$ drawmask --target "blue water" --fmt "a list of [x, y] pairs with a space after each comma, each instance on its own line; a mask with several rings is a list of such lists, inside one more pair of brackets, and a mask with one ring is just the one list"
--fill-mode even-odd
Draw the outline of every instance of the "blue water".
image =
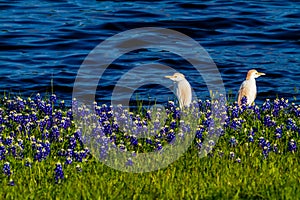
[[[221, 74], [227, 92], [231, 98], [235, 98], [240, 85], [244, 79], [248, 70], [254, 68], [267, 74], [257, 79], [258, 92], [257, 103], [261, 103], [266, 98], [286, 97], [292, 100], [296, 98], [300, 102], [300, 96], [298, 92], [300, 88], [300, 3], [296, 1], [276, 1], [272, 2], [248, 1], [236, 1], [232, 2], [219, 0], [203, 1], [125, 1], [63, 0], [55, 2], [43, 0], [13, 1], [0, 1], [0, 93], [4, 92], [29, 96], [38, 92], [42, 93], [54, 91], [61, 99], [71, 100], [74, 82], [80, 66], [91, 51], [104, 40], [118, 33], [135, 28], [146, 27], [161, 27], [176, 30], [196, 40], [209, 54], [216, 64]], [[185, 74], [192, 86], [198, 98], [207, 99], [209, 94], [204, 81], [191, 65], [182, 58], [168, 52], [145, 50], [126, 54], [113, 62], [105, 72], [98, 83], [96, 98], [100, 103], [109, 103], [112, 91], [118, 80], [131, 69], [143, 64], [160, 63], [171, 67]], [[158, 84], [148, 84], [136, 89], [131, 99], [139, 98], [146, 102], [155, 100], [159, 103], [163, 103], [172, 98], [172, 92], [167, 88]], [[133, 77], [130, 81], [141, 83], [146, 82], [148, 76], [141, 73], [141, 76]], [[172, 85], [171, 81], [165, 79], [167, 84]], [[51, 86], [52, 79], [54, 87]]]

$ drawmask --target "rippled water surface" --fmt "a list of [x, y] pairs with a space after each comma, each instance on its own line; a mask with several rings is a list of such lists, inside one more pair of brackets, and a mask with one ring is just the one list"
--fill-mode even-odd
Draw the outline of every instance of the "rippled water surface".
[[[161, 27], [176, 30], [196, 40], [209, 54], [216, 64], [221, 74], [227, 93], [234, 98], [248, 70], [254, 68], [267, 74], [257, 80], [258, 90], [257, 102], [261, 103], [265, 98], [286, 97], [300, 101], [299, 88], [300, 90], [300, 3], [296, 1], [276, 1], [272, 2], [248, 1], [171, 1], [105, 1], [63, 0], [58, 2], [38, 0], [18, 1], [0, 1], [0, 76], [0, 91], [20, 94], [28, 96], [38, 92], [42, 93], [54, 91], [61, 99], [70, 100], [72, 96], [73, 86], [79, 68], [89, 54], [95, 47], [108, 38], [118, 33], [135, 28], [146, 27]], [[141, 66], [145, 68], [152, 64], [162, 64], [184, 73], [191, 84], [198, 98], [207, 99], [209, 94], [204, 80], [191, 64], [179, 56], [172, 53], [153, 49], [143, 49], [128, 53], [115, 60], [105, 71], [99, 81], [96, 96], [98, 101], [109, 104], [114, 87], [129, 71]], [[172, 82], [162, 77], [174, 71], [144, 70], [139, 71], [126, 79], [128, 83], [123, 86], [122, 92], [136, 91], [132, 94], [132, 99], [155, 100], [159, 103], [163, 103], [173, 98], [172, 93], [167, 87], [171, 86]], [[149, 80], [153, 80], [153, 84], [146, 84]], [[125, 96], [121, 93], [120, 98]]]

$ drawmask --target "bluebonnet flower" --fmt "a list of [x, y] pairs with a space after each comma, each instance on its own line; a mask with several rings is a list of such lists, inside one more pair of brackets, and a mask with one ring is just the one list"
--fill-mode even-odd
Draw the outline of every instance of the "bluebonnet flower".
[[61, 100], [59, 104], [59, 106], [61, 109], [65, 109], [66, 107], [65, 101], [63, 100]]
[[264, 158], [267, 158], [269, 153], [269, 150], [267, 146], [264, 146], [263, 149], [262, 153], [263, 153]]
[[201, 150], [200, 149], [202, 148], [203, 143], [200, 139], [196, 139], [196, 145], [197, 149]]
[[108, 147], [103, 145], [100, 147], [100, 159], [103, 160], [107, 158], [108, 154]]
[[65, 163], [67, 165], [73, 164], [72, 163], [72, 158], [71, 157], [67, 157]]
[[181, 130], [178, 134], [178, 138], [182, 140], [183, 140], [185, 135], [184, 134]]
[[112, 132], [112, 128], [109, 121], [105, 121], [102, 127], [103, 128], [103, 132], [106, 134], [109, 134], [109, 136]]
[[298, 107], [295, 111], [296, 116], [299, 117], [300, 117], [300, 107]]
[[156, 150], [159, 151], [161, 151], [163, 147], [161, 144], [157, 144]]
[[239, 114], [239, 107], [238, 106], [234, 106], [232, 109], [231, 116], [233, 119], [236, 118], [238, 118]]
[[246, 105], [247, 103], [247, 97], [245, 96], [243, 96], [241, 100], [241, 104], [242, 104]]
[[262, 107], [262, 111], [265, 112], [270, 110], [271, 108], [271, 106], [270, 99], [265, 99], [267, 100], [263, 103]]
[[147, 137], [149, 138], [146, 138], [146, 143], [148, 144], [152, 144], [153, 143], [151, 138]]
[[279, 106], [282, 108], [280, 109], [285, 108], [289, 107], [288, 99], [281, 98], [279, 102]]
[[9, 162], [5, 162], [3, 168], [3, 173], [8, 176], [10, 176], [12, 174], [11, 167]]
[[208, 143], [210, 146], [214, 146], [215, 145], [215, 141], [211, 140], [209, 140]]
[[254, 141], [254, 139], [252, 135], [251, 135], [249, 136], [248, 137], [248, 141], [253, 143]]
[[213, 131], [214, 129], [214, 134], [219, 137], [219, 136], [223, 136], [225, 134], [225, 130], [221, 127], [219, 127], [215, 129], [212, 127]]
[[203, 110], [202, 106], [203, 106], [202, 100], [200, 98], [197, 103], [198, 103], [198, 107], [201, 112]]
[[5, 145], [10, 146], [11, 145], [13, 141], [13, 137], [9, 136], [7, 138], [6, 136], [5, 142], [4, 140]]
[[211, 117], [207, 118], [205, 116], [203, 123], [202, 123], [205, 127], [209, 127], [213, 120]]
[[16, 157], [17, 155], [16, 151], [16, 147], [13, 143], [9, 148], [9, 152], [11, 153], [13, 157]]
[[275, 135], [276, 139], [278, 139], [282, 138], [282, 132], [283, 134], [282, 126], [281, 124], [281, 126], [277, 126], [275, 131]]
[[295, 153], [297, 149], [297, 147], [296, 142], [292, 139], [291, 139], [288, 144], [288, 149], [290, 152]]
[[235, 118], [234, 118], [231, 123], [230, 127], [235, 130], [236, 130], [241, 127], [241, 121], [239, 119]]
[[61, 120], [61, 127], [65, 129], [67, 129], [70, 125], [70, 119], [66, 118], [65, 118]]
[[60, 136], [60, 132], [58, 126], [54, 125], [51, 130], [50, 137], [51, 141], [58, 140], [59, 136]]
[[180, 108], [176, 108], [173, 113], [172, 117], [175, 119], [180, 119], [181, 111], [180, 113]]
[[230, 152], [229, 157], [230, 155], [231, 160], [232, 159], [235, 157], [235, 153], [234, 152]]
[[69, 138], [69, 147], [67, 148], [71, 149], [75, 149], [76, 147], [76, 139], [74, 135], [70, 135], [72, 136]]
[[273, 105], [272, 115], [276, 117], [279, 115], [280, 107], [280, 103], [279, 99], [275, 99]]
[[168, 101], [168, 103], [167, 108], [172, 112], [174, 112], [176, 109], [175, 103], [172, 101]]
[[90, 152], [90, 151], [88, 147], [85, 147], [84, 150], [86, 157]]
[[67, 112], [66, 117], [70, 119], [71, 121], [73, 118], [73, 114], [71, 109], [70, 108]]
[[177, 128], [176, 127], [176, 121], [173, 119], [170, 124], [170, 128], [173, 129]]
[[272, 121], [270, 115], [266, 115], [264, 118], [264, 125], [268, 127], [271, 127], [276, 125], [276, 123], [273, 119]]
[[4, 160], [5, 158], [6, 153], [6, 149], [4, 145], [0, 142], [0, 160]]
[[64, 174], [63, 169], [61, 163], [57, 162], [59, 163], [56, 163], [56, 166], [54, 170], [55, 174], [55, 183], [57, 183], [61, 180], [64, 179]]
[[149, 110], [147, 110], [146, 114], [146, 118], [147, 120], [151, 120], [151, 111]]
[[120, 151], [122, 152], [126, 152], [127, 150], [126, 146], [123, 144], [119, 144], [118, 146]]
[[261, 119], [261, 114], [259, 113], [261, 113], [259, 108], [256, 104], [254, 107], [253, 105], [253, 110], [257, 117], [257, 119], [261, 120], [259, 119]]
[[167, 135], [167, 139], [168, 143], [173, 143], [174, 142], [176, 138], [175, 133], [173, 129], [170, 129], [170, 130]]
[[34, 122], [38, 120], [38, 118], [36, 112], [33, 112], [29, 115], [30, 121]]
[[289, 130], [296, 131], [297, 129], [297, 127], [293, 119], [292, 118], [288, 118], [287, 123], [287, 129]]
[[14, 179], [10, 179], [8, 185], [10, 186], [14, 186], [15, 184], [13, 180]]
[[229, 141], [231, 147], [233, 147], [237, 145], [238, 143], [238, 142], [233, 135]]
[[211, 107], [211, 103], [208, 99], [207, 101], [206, 99], [205, 104], [206, 109], [209, 109]]
[[239, 157], [235, 160], [237, 163], [241, 163], [241, 159]]
[[133, 164], [132, 158], [128, 158], [127, 163], [126, 161], [126, 166], [132, 166]]
[[52, 94], [50, 97], [50, 101], [54, 104], [56, 102], [57, 98], [55, 94]]
[[169, 126], [165, 125], [166, 126], [162, 127], [159, 133], [160, 133], [160, 137], [156, 137], [158, 138], [162, 138], [161, 137], [166, 135], [169, 130]]
[[259, 144], [261, 147], [265, 146], [266, 140], [265, 141], [264, 137], [260, 137], [259, 140]]
[[73, 98], [72, 101], [71, 105], [72, 103], [72, 108], [76, 110], [77, 107], [78, 109], [78, 102], [76, 98]]
[[27, 157], [25, 164], [26, 167], [31, 167], [32, 165], [30, 164], [32, 164], [30, 159], [28, 158]]
[[203, 135], [202, 135], [204, 131], [204, 127], [201, 125], [197, 128], [196, 133], [196, 138], [202, 140], [203, 138], [202, 139]]
[[180, 120], [180, 126], [183, 133], [190, 133], [191, 132], [191, 128], [189, 123], [188, 122], [186, 123], [182, 120]]
[[207, 110], [205, 114], [205, 116], [206, 118], [210, 118], [212, 114], [211, 110]]
[[39, 93], [37, 93], [34, 99], [34, 102], [37, 104], [40, 100], [41, 102], [41, 97]]
[[155, 144], [156, 148], [157, 151], [161, 151], [163, 147], [161, 144], [160, 140], [155, 140]]
[[42, 136], [42, 140], [46, 140], [49, 139], [49, 134], [48, 130], [44, 130], [40, 132], [42, 132], [41, 138]]
[[242, 114], [245, 110], [246, 112], [247, 106], [247, 97], [245, 96], [243, 96], [241, 100], [241, 107], [240, 108]]
[[249, 136], [253, 136], [254, 138], [255, 134], [256, 130], [257, 132], [257, 128], [252, 127], [247, 135]]
[[160, 127], [161, 125], [159, 120], [157, 119], [153, 122], [154, 128], [154, 130], [157, 131]]
[[138, 141], [137, 137], [133, 135], [133, 136], [130, 137], [130, 139], [131, 145], [135, 146], [138, 145]]

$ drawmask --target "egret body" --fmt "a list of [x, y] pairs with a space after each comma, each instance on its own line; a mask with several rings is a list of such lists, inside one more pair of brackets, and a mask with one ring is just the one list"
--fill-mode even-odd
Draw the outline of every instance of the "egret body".
[[265, 73], [258, 72], [254, 69], [250, 70], [249, 70], [246, 77], [246, 80], [241, 84], [238, 95], [238, 103], [239, 107], [241, 104], [241, 100], [245, 95], [247, 98], [247, 105], [251, 105], [254, 101], [256, 97], [257, 93], [256, 81], [255, 79], [262, 75], [265, 75]]
[[180, 108], [182, 108], [185, 106], [189, 106], [192, 100], [192, 90], [190, 85], [188, 81], [186, 80], [184, 75], [180, 73], [174, 73], [173, 76], [165, 76], [165, 78], [169, 78], [170, 79], [174, 82], [175, 92], [176, 95], [179, 102]]

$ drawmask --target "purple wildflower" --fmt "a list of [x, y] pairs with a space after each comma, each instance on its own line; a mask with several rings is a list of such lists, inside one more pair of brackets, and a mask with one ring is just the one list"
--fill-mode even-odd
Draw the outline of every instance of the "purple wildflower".
[[167, 139], [168, 143], [173, 143], [174, 142], [176, 138], [175, 133], [173, 129], [170, 129], [170, 130], [167, 135]]
[[14, 186], [15, 184], [13, 180], [14, 179], [10, 179], [8, 185], [10, 186]]
[[73, 164], [72, 163], [72, 158], [71, 157], [67, 157], [65, 163], [67, 165]]
[[3, 168], [3, 172], [5, 175], [10, 176], [12, 173], [11, 169], [10, 164], [9, 162], [5, 162]]
[[237, 145], [238, 143], [238, 142], [233, 135], [229, 141], [231, 147], [233, 147]]
[[56, 102], [57, 98], [55, 94], [52, 94], [50, 97], [50, 101], [54, 104]]
[[127, 163], [126, 161], [126, 166], [132, 166], [133, 164], [132, 158], [128, 158]]
[[55, 174], [55, 183], [57, 183], [61, 180], [64, 179], [64, 174], [63, 169], [61, 163], [57, 162], [59, 163], [56, 163], [56, 166], [54, 170]]
[[295, 153], [297, 149], [297, 147], [296, 143], [292, 138], [288, 144], [288, 150], [293, 153]]
[[270, 110], [271, 108], [271, 104], [269, 99], [265, 99], [267, 100], [263, 103], [262, 107], [262, 111], [265, 112]]

